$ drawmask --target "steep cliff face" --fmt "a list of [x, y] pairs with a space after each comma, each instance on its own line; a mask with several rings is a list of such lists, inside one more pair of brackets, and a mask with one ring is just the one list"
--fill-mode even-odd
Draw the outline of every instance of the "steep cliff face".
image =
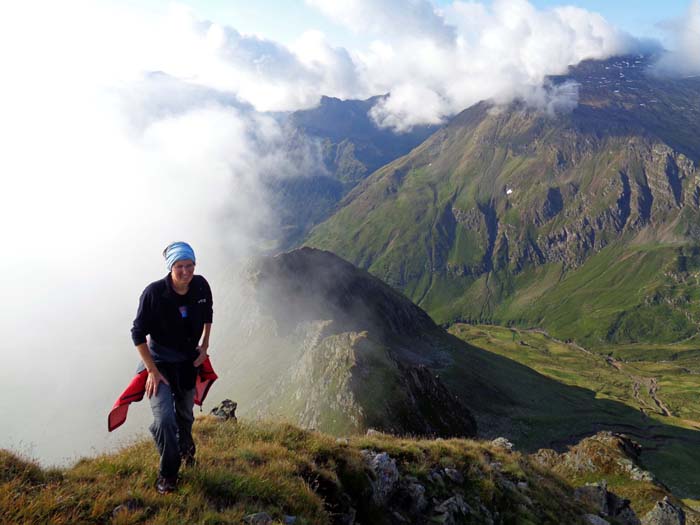
[[423, 365], [404, 364], [392, 354], [390, 348], [372, 340], [368, 332], [344, 332], [339, 334], [327, 335], [308, 347], [290, 373], [257, 407], [260, 412], [295, 413], [299, 424], [307, 428], [316, 428], [342, 435], [362, 433], [370, 428], [394, 434], [449, 437], [456, 436], [475, 436], [477, 428], [470, 411], [445, 385], [435, 373]]
[[[397, 287], [442, 322], [462, 318], [489, 321], [518, 321], [528, 314], [508, 303], [527, 300], [546, 307], [542, 294], [579, 272], [593, 257], [609, 248], [619, 249], [614, 261], [633, 261], [651, 248], [664, 252], [644, 273], [662, 273], [678, 259], [674, 247], [700, 244], [700, 146], [699, 135], [700, 79], [664, 80], [647, 74], [647, 58], [635, 58], [585, 63], [555, 82], [574, 79], [579, 85], [579, 105], [570, 115], [547, 115], [518, 103], [499, 108], [483, 102], [466, 110], [410, 154], [388, 165], [360, 184], [342, 201], [340, 211], [313, 231], [307, 243], [336, 252]], [[531, 288], [534, 272], [553, 273], [538, 291]], [[628, 311], [627, 306], [614, 309], [605, 329], [594, 337], [603, 339], [615, 316]], [[691, 311], [689, 324], [674, 335], [683, 338], [696, 321]], [[529, 317], [530, 324], [538, 323], [541, 315]]]
[[444, 333], [423, 310], [376, 278], [328, 252], [306, 248], [259, 260], [253, 264], [248, 281], [250, 287], [241, 318], [249, 320], [247, 324], [236, 320], [232, 324], [241, 327], [237, 333], [223, 336], [236, 345], [235, 355], [225, 361], [224, 369], [230, 370], [228, 380], [237, 388], [231, 395], [236, 398], [243, 412], [263, 417], [280, 416], [307, 427], [344, 435], [364, 432], [369, 428], [400, 434], [443, 436], [475, 436], [476, 424], [470, 411], [450, 390], [432, 370], [445, 365], [452, 359], [444, 349]]

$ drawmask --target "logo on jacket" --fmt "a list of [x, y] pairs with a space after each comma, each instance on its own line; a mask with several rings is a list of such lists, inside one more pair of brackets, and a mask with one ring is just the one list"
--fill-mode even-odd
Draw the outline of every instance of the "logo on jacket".
[[203, 299], [199, 299], [197, 302], [199, 303], [197, 304], [206, 303], [206, 298], [201, 298]]

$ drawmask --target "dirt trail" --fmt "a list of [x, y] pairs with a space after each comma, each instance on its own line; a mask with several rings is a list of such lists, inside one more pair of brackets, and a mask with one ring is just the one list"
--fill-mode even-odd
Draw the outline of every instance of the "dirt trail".
[[[633, 382], [633, 396], [639, 404], [640, 410], [645, 414], [647, 410], [654, 411], [659, 411], [664, 416], [669, 417], [673, 414], [658, 396], [659, 387], [657, 378], [653, 377], [642, 377], [633, 375], [625, 371], [623, 362], [620, 361], [611, 356], [605, 356], [605, 360], [607, 364], [616, 370], [625, 375]], [[553, 337], [544, 330], [540, 329], [532, 329], [523, 331], [541, 334], [552, 341], [575, 348], [585, 353], [590, 356], [602, 357], [573, 342], [563, 341]], [[649, 395], [657, 407], [650, 406], [640, 395], [642, 384], [647, 391]]]
[[550, 340], [560, 344], [570, 346], [582, 352], [592, 356], [597, 355], [585, 348], [572, 341], [564, 341], [559, 339], [552, 336], [546, 331], [542, 329], [525, 329], [524, 332], [536, 333], [544, 336]]
[[670, 416], [672, 415], [670, 411], [664, 404], [656, 395], [659, 388], [658, 383], [656, 378], [651, 378], [649, 386], [649, 393], [652, 398], [656, 404], [665, 416]]
[[607, 364], [619, 371], [622, 371], [622, 365], [620, 362], [609, 356], [605, 357]]

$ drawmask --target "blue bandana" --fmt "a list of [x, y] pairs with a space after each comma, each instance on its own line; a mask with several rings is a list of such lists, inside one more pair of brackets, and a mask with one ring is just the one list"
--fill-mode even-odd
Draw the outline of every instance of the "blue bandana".
[[190, 259], [194, 263], [196, 263], [194, 251], [190, 245], [184, 242], [174, 242], [167, 246], [163, 252], [163, 255], [166, 261], [167, 271], [171, 271], [173, 266], [177, 261]]

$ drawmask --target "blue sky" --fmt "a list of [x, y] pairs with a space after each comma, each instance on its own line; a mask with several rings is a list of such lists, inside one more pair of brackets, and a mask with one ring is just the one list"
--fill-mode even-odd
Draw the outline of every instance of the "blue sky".
[[[638, 37], [656, 37], [660, 39], [664, 36], [659, 30], [658, 24], [669, 19], [677, 19], [684, 16], [689, 4], [689, 0], [586, 0], [588, 1], [569, 2], [568, 5], [575, 5], [582, 8], [600, 13], [610, 22], [620, 28]], [[552, 0], [534, 0], [533, 4], [541, 8], [548, 8], [568, 3]]]
[[[178, 3], [190, 6], [198, 15], [221, 24], [230, 25], [243, 33], [255, 33], [280, 42], [291, 42], [307, 29], [318, 29], [329, 35], [336, 45], [357, 48], [361, 38], [345, 28], [330, 21], [303, 0], [259, 0], [255, 2], [247, 2], [240, 0], [185, 0]], [[571, 5], [601, 14], [608, 22], [637, 37], [647, 37], [665, 41], [666, 37], [660, 26], [666, 21], [682, 18], [690, 5], [690, 0], [579, 0], [575, 1], [543, 0], [530, 0], [530, 4], [542, 10], [565, 5]], [[170, 0], [129, 0], [135, 5], [148, 5], [152, 9], [159, 10], [170, 4]], [[433, 0], [434, 5], [439, 8], [452, 4], [452, 0]], [[488, 5], [493, 2], [487, 0], [480, 3]]]

